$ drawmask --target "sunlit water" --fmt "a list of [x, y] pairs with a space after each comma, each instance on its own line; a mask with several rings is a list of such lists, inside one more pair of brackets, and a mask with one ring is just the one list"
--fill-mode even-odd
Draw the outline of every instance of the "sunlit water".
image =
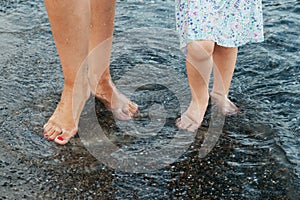
[[[137, 174], [115, 171], [94, 158], [85, 148], [78, 138], [73, 139], [70, 145], [60, 147], [42, 138], [42, 127], [55, 109], [62, 87], [63, 77], [44, 6], [43, 1], [0, 0], [0, 45], [1, 49], [0, 64], [0, 111], [1, 115], [0, 122], [0, 197], [9, 199], [34, 198], [51, 198], [124, 199], [299, 199], [300, 179], [300, 108], [299, 17], [300, 5], [299, 0], [290, 0], [264, 1], [265, 42], [258, 44], [250, 44], [240, 48], [236, 71], [233, 79], [230, 96], [233, 101], [241, 108], [241, 112], [236, 116], [227, 117], [224, 129], [224, 133], [213, 150], [203, 160], [197, 157], [197, 147], [202, 141], [200, 133], [190, 148], [174, 163], [153, 173]], [[151, 65], [159, 71], [160, 66], [168, 66], [185, 77], [182, 83], [178, 83], [178, 90], [188, 91], [185, 73], [183, 54], [178, 50], [179, 44], [175, 30], [174, 9], [173, 1], [128, 1], [118, 1], [111, 70], [115, 82], [122, 81], [124, 74], [128, 73], [137, 78], [141, 73], [152, 73], [138, 70], [141, 65]], [[171, 94], [169, 118], [176, 119], [179, 112]], [[201, 130], [206, 131], [210, 118], [206, 116]], [[124, 144], [127, 138], [115, 137], [116, 143]], [[108, 115], [101, 119], [103, 124], [111, 123]], [[143, 102], [139, 102], [145, 113], [149, 108]], [[155, 87], [146, 87], [146, 91], [154, 91]], [[139, 119], [135, 123], [145, 123], [146, 119]], [[136, 101], [142, 100], [137, 97]]]

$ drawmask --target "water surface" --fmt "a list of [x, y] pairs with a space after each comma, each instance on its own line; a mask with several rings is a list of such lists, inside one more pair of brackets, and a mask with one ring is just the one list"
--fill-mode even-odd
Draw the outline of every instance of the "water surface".
[[[242, 109], [238, 115], [227, 118], [222, 136], [213, 150], [204, 158], [200, 159], [197, 153], [202, 140], [201, 131], [206, 132], [210, 117], [208, 112], [202, 127], [190, 148], [174, 163], [153, 173], [141, 174], [126, 173], [114, 170], [98, 161], [88, 152], [78, 137], [72, 140], [70, 144], [62, 147], [42, 138], [42, 127], [54, 110], [62, 89], [63, 77], [44, 6], [43, 1], [0, 0], [0, 36], [1, 40], [0, 73], [0, 126], [0, 197], [4, 199], [53, 199], [62, 198], [71, 199], [75, 198], [96, 199], [299, 199], [300, 179], [300, 121], [299, 117], [300, 105], [299, 23], [300, 2], [296, 0], [264, 1], [265, 42], [258, 44], [250, 44], [240, 48], [236, 71], [232, 83], [230, 98]], [[175, 47], [179, 47], [178, 38], [175, 31], [174, 8], [173, 1], [129, 1], [118, 1], [111, 69], [114, 81], [122, 80], [124, 73], [133, 71], [135, 76], [146, 72], [132, 70], [144, 64], [155, 66], [169, 66], [185, 77], [184, 55]], [[171, 117], [176, 118], [176, 102], [171, 99]], [[186, 80], [178, 85], [178, 89], [187, 88]], [[103, 123], [109, 123], [109, 116], [103, 116]], [[136, 123], [146, 123], [145, 118]], [[143, 108], [147, 113], [147, 103]]]

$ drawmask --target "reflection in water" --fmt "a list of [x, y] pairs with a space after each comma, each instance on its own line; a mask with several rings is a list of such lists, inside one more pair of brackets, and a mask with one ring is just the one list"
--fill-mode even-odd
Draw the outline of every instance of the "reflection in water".
[[[59, 95], [62, 88], [62, 75], [58, 58], [53, 41], [48, 21], [42, 1], [32, 1], [12, 0], [0, 2], [0, 35], [1, 39], [0, 98], [1, 127], [0, 148], [0, 197], [23, 199], [34, 197], [43, 199], [63, 197], [69, 199], [75, 198], [100, 199], [105, 197], [111, 199], [221, 199], [297, 199], [300, 179], [299, 132], [300, 132], [299, 115], [300, 106], [299, 67], [298, 13], [300, 4], [297, 0], [272, 2], [268, 0], [264, 1], [265, 17], [265, 42], [261, 44], [253, 44], [241, 47], [230, 96], [241, 109], [240, 115], [226, 118], [224, 132], [211, 152], [204, 158], [199, 159], [199, 150], [204, 140], [210, 120], [210, 111], [206, 116], [202, 127], [198, 132], [194, 141], [186, 152], [175, 162], [153, 173], [135, 174], [114, 170], [96, 160], [86, 149], [77, 136], [69, 145], [61, 147], [42, 139], [42, 126], [52, 113], [59, 99]], [[173, 1], [156, 1], [149, 2], [135, 1], [119, 1], [116, 19], [116, 25], [112, 58], [112, 74], [115, 81], [121, 80], [124, 74], [143, 64], [168, 66], [185, 76], [184, 57], [178, 49], [177, 39], [173, 32], [159, 34], [151, 35], [144, 27], [153, 27], [174, 30], [174, 8]], [[110, 136], [118, 146], [126, 143], [128, 138]], [[110, 124], [109, 116], [103, 116], [103, 120]], [[146, 117], [135, 123], [147, 123]], [[176, 118], [177, 110], [171, 117]], [[134, 31], [136, 38], [131, 37]]]

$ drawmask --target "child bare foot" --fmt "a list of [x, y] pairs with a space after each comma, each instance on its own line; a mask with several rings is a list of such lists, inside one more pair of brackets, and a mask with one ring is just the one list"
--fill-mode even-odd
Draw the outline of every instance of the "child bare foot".
[[105, 78], [102, 78], [102, 79], [98, 84], [95, 95], [98, 98], [105, 104], [108, 109], [110, 109], [116, 119], [121, 120], [128, 120], [132, 118], [138, 111], [138, 106], [134, 103], [131, 101], [117, 89], [112, 81], [108, 71], [108, 74], [104, 74]]
[[234, 103], [230, 101], [227, 97], [227, 95], [222, 95], [213, 91], [213, 92], [210, 93], [211, 99], [213, 104], [217, 106], [220, 111], [223, 113], [221, 114], [228, 116], [228, 115], [232, 115], [237, 114], [239, 110], [235, 105]]
[[183, 130], [187, 130], [189, 132], [194, 132], [200, 127], [202, 122], [208, 105], [208, 95], [206, 95], [207, 97], [204, 97], [200, 100], [192, 100], [187, 110], [183, 113], [181, 117], [176, 120], [176, 123], [177, 127]]
[[[176, 18], [177, 30], [179, 31], [181, 48], [186, 53], [187, 61], [187, 69], [190, 87], [192, 91], [192, 96], [202, 94], [197, 92], [193, 93], [197, 88], [202, 89], [206, 86], [199, 81], [195, 81], [198, 72], [208, 86], [210, 73], [204, 72], [212, 66], [214, 66], [214, 78], [213, 93], [211, 93], [212, 101], [225, 115], [236, 114], [238, 109], [227, 97], [235, 67], [237, 56], [239, 46], [251, 42], [262, 42], [264, 39], [263, 35], [262, 4], [261, 0], [254, 4], [251, 4], [250, 1], [242, 1], [236, 5], [236, 1], [228, 1], [221, 5], [213, 1], [205, 1], [202, 3], [198, 0], [193, 1], [183, 0], [176, 4]], [[186, 113], [185, 112], [178, 122], [180, 127], [194, 129], [202, 117], [206, 104], [199, 104], [198, 109], [192, 102]], [[237, 11], [238, 15], [230, 15], [233, 10]], [[216, 17], [216, 13], [220, 11], [220, 7], [223, 13]], [[248, 23], [243, 23], [244, 19], [249, 19]], [[189, 71], [192, 65], [196, 70]], [[249, 12], [245, 12], [244, 7], [247, 7]], [[237, 37], [241, 35], [246, 35], [249, 37]], [[213, 62], [209, 62], [208, 58], [212, 58]], [[201, 114], [194, 114], [200, 111]]]
[[79, 118], [86, 101], [88, 98], [90, 93], [87, 89], [79, 91], [76, 91], [72, 88], [65, 88], [63, 92], [62, 91], [61, 99], [54, 113], [47, 122], [44, 126], [44, 137], [52, 141], [53, 139], [57, 143], [62, 145], [68, 143], [71, 138], [76, 134], [78, 130], [78, 126]]
[[212, 61], [212, 55], [214, 44], [212, 41], [196, 41], [198, 42], [193, 42], [188, 45], [188, 49], [186, 57], [186, 67], [190, 89], [191, 90], [192, 100], [187, 110], [176, 122], [178, 128], [192, 132], [196, 131], [200, 127], [204, 117], [208, 104], [209, 97], [208, 90], [208, 85], [211, 72], [213, 64]]

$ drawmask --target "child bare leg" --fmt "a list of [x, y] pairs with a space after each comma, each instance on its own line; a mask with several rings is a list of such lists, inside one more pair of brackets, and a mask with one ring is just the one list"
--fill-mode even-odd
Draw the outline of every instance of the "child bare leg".
[[110, 59], [112, 43], [114, 20], [116, 1], [114, 0], [110, 1], [104, 0], [91, 0], [91, 14], [90, 29], [89, 52], [89, 81], [93, 92], [105, 105], [111, 109], [117, 119], [124, 120], [128, 120], [136, 113], [138, 109], [137, 105], [132, 102], [120, 92], [116, 88], [111, 79], [109, 67], [110, 63]]
[[[89, 96], [90, 92], [88, 88], [88, 83], [85, 75], [85, 69], [81, 68], [83, 62], [86, 57], [88, 50], [88, 37], [89, 17], [90, 10], [88, 1], [68, 0], [55, 1], [51, 0], [45, 0], [45, 3], [49, 18], [54, 38], [62, 66], [64, 77], [64, 88], [61, 97], [61, 99], [54, 113], [49, 120], [44, 126], [44, 136], [50, 140], [54, 140], [56, 143], [63, 144], [67, 143], [70, 139], [70, 138], [76, 134], [78, 127], [78, 120], [86, 100]], [[75, 84], [77, 75], [79, 78]]]
[[181, 129], [186, 130], [190, 132], [195, 132], [201, 124], [208, 104], [209, 96], [208, 90], [209, 80], [213, 64], [212, 55], [214, 48], [214, 41], [195, 41], [187, 45], [188, 51], [186, 61], [186, 65], [189, 83], [192, 96], [192, 99], [188, 108], [178, 120], [177, 118], [176, 125]]
[[238, 110], [238, 109], [227, 97], [229, 90], [236, 62], [238, 49], [237, 47], [232, 48], [220, 46], [216, 44], [214, 50], [213, 54], [214, 66], [214, 81], [213, 88], [211, 94], [212, 100], [219, 108], [225, 115], [235, 114]]

